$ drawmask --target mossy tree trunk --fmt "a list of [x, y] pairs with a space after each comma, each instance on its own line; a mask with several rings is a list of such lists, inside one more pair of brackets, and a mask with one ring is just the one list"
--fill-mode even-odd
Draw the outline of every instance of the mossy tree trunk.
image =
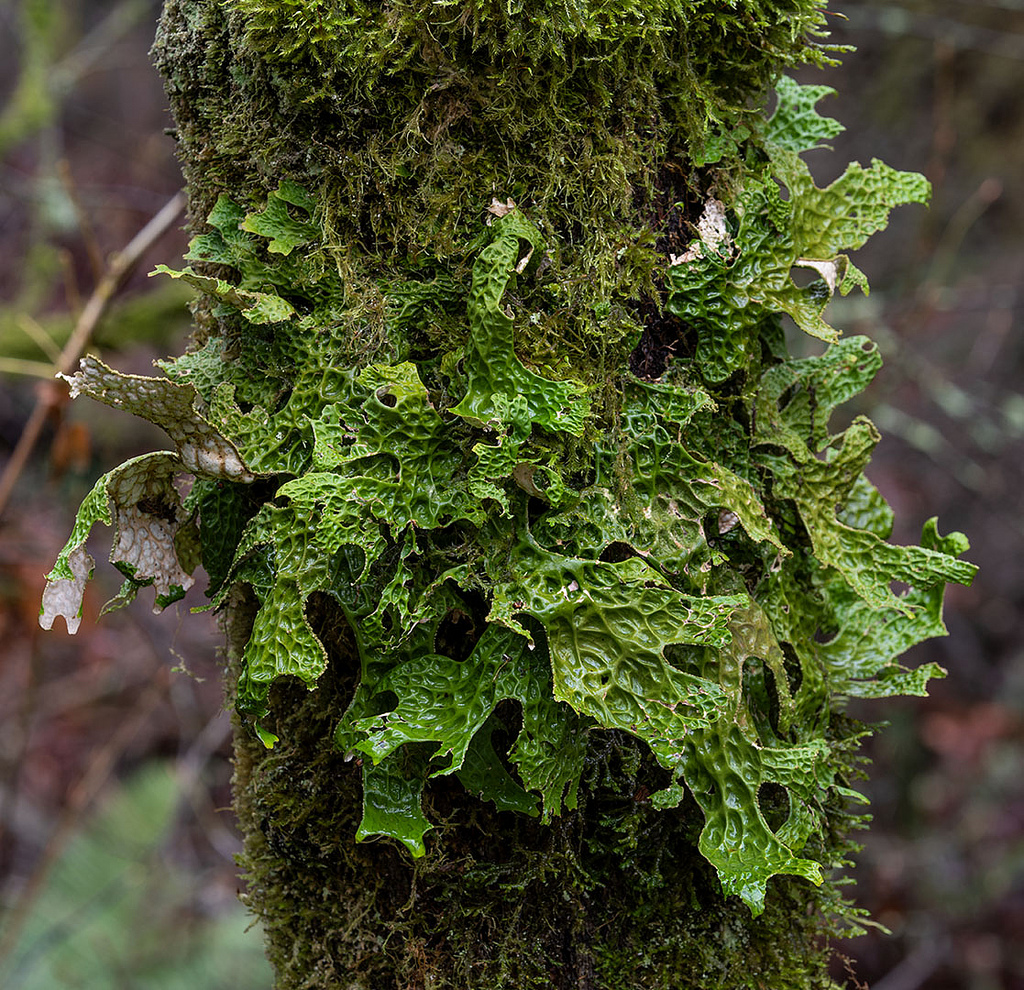
[[352, 693], [353, 649], [344, 630], [324, 628], [335, 620], [317, 610], [316, 627], [330, 647], [331, 665], [315, 693], [297, 685], [282, 690], [273, 703], [283, 714], [274, 727], [283, 739], [268, 753], [245, 726], [236, 735], [236, 809], [245, 837], [246, 902], [261, 920], [280, 988], [550, 988], [575, 989], [833, 987], [828, 975], [830, 923], [820, 913], [815, 886], [794, 878], [776, 878], [767, 911], [756, 919], [738, 898], [724, 898], [715, 872], [696, 850], [703, 817], [692, 800], [676, 811], [655, 811], [648, 797], [668, 779], [637, 740], [611, 732], [590, 741], [578, 808], [545, 825], [513, 811], [497, 812], [450, 777], [428, 787], [423, 810], [439, 825], [426, 857], [415, 861], [397, 842], [354, 842], [362, 810], [360, 772], [329, 740]]
[[[878, 354], [859, 338], [803, 363], [787, 359], [779, 313], [827, 341], [835, 336], [819, 315], [830, 291], [859, 283], [841, 250], [857, 247], [895, 204], [926, 195], [913, 176], [856, 167], [828, 194], [813, 186], [797, 154], [836, 132], [812, 110], [822, 93], [784, 84], [771, 135], [760, 112], [784, 67], [820, 60], [821, 0], [620, 0], [616, 3], [485, 0], [167, 0], [154, 52], [168, 88], [190, 201], [191, 268], [171, 273], [200, 287], [195, 350], [165, 367], [168, 379], [126, 379], [88, 358], [74, 387], [163, 424], [178, 450], [133, 460], [99, 481], [52, 576], [43, 617], [75, 616], [90, 568], [83, 535], [115, 509], [119, 534], [146, 522], [146, 541], [116, 545], [128, 596], [155, 579], [159, 605], [180, 595], [198, 552], [227, 618], [237, 705], [236, 792], [249, 904], [262, 923], [280, 988], [570, 988], [596, 990], [829, 986], [827, 933], [842, 902], [820, 876], [845, 858], [850, 753], [856, 734], [836, 698], [922, 690], [930, 671], [904, 672], [893, 659], [914, 640], [939, 633], [942, 583], [970, 579], [960, 540], [927, 529], [924, 548], [889, 548], [884, 504], [861, 474], [877, 434], [863, 421], [829, 438], [827, 414], [871, 377]], [[170, 479], [183, 469], [197, 477], [184, 507]], [[922, 577], [904, 601], [893, 598], [888, 582]], [[803, 288], [788, 279], [793, 264], [822, 276]]]

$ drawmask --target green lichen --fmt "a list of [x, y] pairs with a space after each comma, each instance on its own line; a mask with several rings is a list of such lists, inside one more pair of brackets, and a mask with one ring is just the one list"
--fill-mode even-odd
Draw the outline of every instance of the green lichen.
[[[771, 877], [784, 873], [822, 883], [822, 863], [803, 852], [824, 839], [830, 801], [847, 793], [845, 745], [825, 716], [847, 697], [921, 692], [936, 668], [903, 672], [895, 657], [920, 637], [941, 633], [940, 592], [946, 581], [970, 582], [974, 568], [956, 559], [967, 542], [927, 529], [922, 548], [888, 544], [887, 508], [862, 474], [878, 435], [865, 419], [831, 436], [831, 410], [864, 387], [878, 367], [877, 351], [862, 337], [841, 341], [820, 315], [830, 295], [860, 283], [845, 255], [883, 224], [891, 206], [925, 198], [924, 180], [883, 166], [853, 167], [824, 191], [814, 185], [798, 153], [837, 132], [813, 111], [824, 90], [787, 83], [762, 141], [747, 147], [747, 169], [728, 200], [709, 199], [686, 249], [663, 264], [665, 310], [697, 335], [692, 361], [675, 360], [659, 382], [607, 368], [614, 395], [563, 374], [562, 363], [531, 362], [520, 346], [519, 328], [542, 325], [563, 302], [565, 252], [547, 251], [540, 227], [560, 228], [554, 215], [498, 201], [427, 281], [413, 277], [408, 260], [375, 273], [397, 362], [353, 365], [340, 356], [365, 316], [347, 306], [342, 265], [329, 270], [328, 210], [305, 188], [287, 179], [250, 211], [222, 194], [187, 257], [221, 269], [216, 276], [160, 268], [201, 288], [224, 320], [249, 326], [165, 366], [166, 380], [120, 376], [90, 359], [72, 382], [78, 390], [162, 424], [196, 478], [199, 531], [220, 604], [239, 583], [250, 586], [257, 608], [242, 656], [236, 703], [273, 745], [287, 737], [272, 704], [274, 683], [289, 676], [314, 689], [331, 657], [309, 617], [314, 599], [327, 595], [353, 630], [359, 681], [333, 735], [339, 750], [362, 761], [363, 800], [356, 837], [390, 836], [421, 857], [433, 824], [421, 807], [427, 782], [451, 775], [495, 808], [551, 821], [577, 805], [588, 738], [615, 731], [643, 742], [664, 775], [652, 806], [669, 812], [689, 793], [705, 819], [695, 842], [723, 886], [759, 915]], [[821, 356], [794, 361], [777, 354], [779, 314], [833, 345]], [[609, 25], [586, 17], [572, 30], [573, 44], [598, 44]], [[442, 318], [449, 351], [423, 350], [434, 320]], [[508, 727], [498, 712], [517, 702], [522, 726], [496, 750]], [[763, 795], [769, 784], [785, 799], [769, 825]], [[821, 279], [802, 289], [791, 280], [795, 266], [812, 267]], [[361, 88], [394, 84], [383, 62]], [[593, 335], [612, 311], [606, 305], [589, 310]], [[528, 18], [520, 27], [543, 45], [544, 25]], [[270, 22], [252, 19], [246, 35], [254, 45]], [[241, 493], [255, 482], [266, 490], [265, 501]], [[894, 579], [912, 586], [902, 597], [889, 590]], [[792, 684], [786, 649], [800, 668]], [[299, 41], [279, 57], [300, 58]]]
[[[867, 286], [848, 257], [898, 204], [927, 198], [924, 180], [874, 163], [819, 189], [800, 156], [839, 132], [815, 107], [829, 91], [777, 79], [787, 65], [826, 60], [818, 0], [581, 3], [395, 0], [168, 0], [154, 53], [167, 82], [191, 199], [187, 267], [158, 270], [198, 289], [196, 344], [152, 378], [121, 376], [90, 358], [73, 381], [79, 391], [156, 420], [177, 450], [152, 464], [154, 489], [195, 478], [184, 502], [142, 506], [178, 527], [172, 541], [183, 574], [201, 557], [230, 630], [238, 809], [246, 840], [247, 898], [263, 922], [280, 988], [656, 990], [831, 986], [822, 936], [856, 920], [839, 881], [859, 819], [856, 747], [865, 730], [842, 713], [847, 698], [923, 692], [938, 667], [903, 668], [899, 656], [921, 638], [941, 634], [944, 583], [971, 580], [964, 538], [926, 526], [921, 547], [891, 546], [892, 514], [863, 473], [877, 435], [863, 419], [836, 433], [830, 414], [869, 383], [881, 359], [864, 338], [843, 339], [825, 320], [829, 297]], [[92, 565], [80, 541], [96, 513], [121, 511], [109, 477], [88, 503], [54, 584], [74, 622]], [[784, 345], [783, 317], [822, 341], [821, 355], [794, 361]], [[779, 105], [769, 121], [761, 111], [776, 81]], [[156, 602], [185, 586], [178, 574]]]

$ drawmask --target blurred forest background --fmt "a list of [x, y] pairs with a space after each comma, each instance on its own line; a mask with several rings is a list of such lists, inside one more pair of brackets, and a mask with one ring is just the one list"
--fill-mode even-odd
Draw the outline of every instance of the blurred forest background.
[[[98, 298], [111, 297], [88, 344], [118, 368], [150, 374], [152, 359], [184, 349], [189, 331], [188, 295], [178, 283], [145, 277], [157, 262], [174, 263], [186, 246], [173, 205], [151, 225], [181, 186], [161, 83], [148, 61], [158, 0], [0, 0], [0, 471], [11, 464], [27, 423], [40, 427], [39, 437], [0, 513], [0, 985], [8, 988], [125, 987], [258, 990], [271, 982], [258, 939], [237, 899], [228, 716], [221, 710], [219, 635], [212, 617], [187, 613], [205, 601], [201, 587], [157, 617], [144, 601], [95, 621], [121, 582], [105, 561], [110, 531], [101, 532], [92, 553], [99, 561], [77, 637], [36, 626], [43, 577], [69, 532], [75, 508], [100, 474], [126, 457], [167, 445], [156, 428], [89, 401], [68, 404], [51, 376], [74, 329], [87, 330]], [[887, 364], [854, 411], [869, 413], [885, 434], [869, 473], [897, 512], [896, 542], [915, 542], [927, 517], [968, 534], [980, 573], [972, 589], [950, 588], [945, 615], [951, 636], [916, 648], [909, 662], [937, 661], [950, 672], [928, 698], [858, 705], [856, 716], [890, 725], [870, 743], [872, 823], [849, 891], [890, 934], [877, 930], [839, 946], [853, 961], [835, 976], [880, 990], [1022, 990], [1024, 986], [1024, 378], [1024, 238], [1024, 0], [834, 0], [833, 41], [858, 48], [830, 73], [802, 73], [801, 82], [826, 82], [840, 92], [822, 107], [849, 129], [812, 163], [820, 183], [835, 177], [849, 160], [879, 157], [896, 167], [923, 171], [935, 186], [932, 209], [906, 208], [857, 257], [874, 291], [834, 303], [831, 322], [878, 339]], [[111, 295], [110, 262], [148, 223], [154, 236]]]

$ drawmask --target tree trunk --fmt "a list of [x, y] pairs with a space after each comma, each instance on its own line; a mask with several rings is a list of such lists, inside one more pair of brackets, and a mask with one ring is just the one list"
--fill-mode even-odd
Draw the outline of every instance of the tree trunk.
[[[847, 782], [854, 726], [828, 703], [808, 659], [831, 631], [821, 604], [831, 594], [814, 568], [800, 492], [764, 489], [766, 510], [743, 508], [769, 467], [749, 459], [759, 428], [749, 406], [761, 374], [785, 359], [777, 315], [792, 302], [735, 304], [759, 316], [723, 343], [707, 323], [668, 303], [671, 269], [742, 236], [715, 213], [763, 162], [760, 109], [783, 67], [823, 59], [812, 40], [821, 18], [819, 0], [661, 3], [330, 3], [325, 0], [167, 0], [154, 51], [169, 92], [196, 235], [186, 276], [208, 293], [197, 306], [197, 351], [176, 372], [247, 460], [214, 469], [183, 440], [180, 459], [196, 473], [203, 559], [225, 606], [241, 712], [236, 729], [236, 806], [244, 838], [245, 899], [262, 923], [280, 988], [576, 988], [590, 990], [826, 987], [835, 890], [806, 882], [844, 859], [850, 818], [831, 785]], [[681, 522], [676, 545], [636, 526], [596, 541], [586, 561], [581, 533], [599, 510], [570, 516], [580, 492], [603, 492], [621, 514], [639, 503], [643, 465], [625, 439], [637, 421], [622, 397], [639, 383], [656, 397], [665, 371], [700, 367], [704, 385], [676, 389], [694, 408], [665, 423], [702, 422], [701, 454], [683, 462], [694, 504], [657, 503]], [[394, 724], [404, 699], [367, 683], [397, 642], [423, 676], [495, 658], [477, 690], [520, 678], [489, 701], [458, 756], [432, 753], [437, 736]], [[500, 558], [542, 553], [533, 537], [550, 508], [575, 521], [548, 545], [573, 546], [555, 590], [606, 603], [567, 613], [537, 585], [510, 577]], [[564, 651], [586, 660], [592, 607], [614, 643], [625, 589], [634, 589], [637, 629], [597, 688], [571, 686]], [[829, 770], [753, 770], [751, 780], [714, 775], [706, 752], [763, 754], [758, 737], [790, 746], [796, 760], [834, 746]], [[388, 433], [391, 467], [381, 469], [333, 412], [364, 385], [367, 426], [409, 409], [407, 449]], [[466, 462], [451, 469], [487, 512], [459, 503], [431, 462], [410, 482], [441, 421], [464, 423]], [[656, 668], [665, 682], [696, 685], [671, 744], [636, 721], [676, 718], [676, 699], [653, 711], [645, 687], [629, 695], [628, 678]], [[370, 463], [349, 495], [308, 496], [309, 463]], [[762, 831], [768, 866], [736, 866], [737, 807]], [[793, 587], [816, 588], [799, 626], [773, 589], [789, 572], [782, 558], [803, 561]], [[528, 779], [526, 748], [558, 746], [544, 778]], [[513, 447], [504, 474], [468, 468], [470, 446], [480, 460]], [[297, 542], [246, 535], [289, 514]], [[304, 401], [315, 423], [258, 433]], [[720, 471], [713, 455], [738, 443], [746, 465]], [[494, 339], [466, 343], [464, 304]], [[815, 262], [827, 282], [847, 270], [832, 252]], [[395, 578], [408, 564], [453, 591]], [[330, 543], [315, 580], [307, 566], [316, 539]], [[515, 312], [515, 353], [493, 343]], [[522, 519], [521, 543], [502, 543], [506, 518]], [[404, 747], [375, 752], [388, 731], [402, 731]], [[210, 341], [226, 377], [209, 384]], [[373, 818], [378, 797], [405, 824]], [[380, 521], [368, 531], [352, 512], [356, 503]], [[478, 387], [487, 375], [505, 374], [505, 391]], [[779, 160], [803, 147], [777, 135]], [[687, 625], [699, 611], [717, 640]], [[262, 667], [267, 638], [275, 639], [272, 670]], [[797, 828], [806, 803], [817, 827]], [[422, 613], [431, 594], [449, 604]], [[796, 384], [772, 408], [787, 409]]]
[[648, 988], [833, 987], [828, 975], [830, 925], [816, 904], [819, 889], [794, 878], [775, 878], [767, 911], [756, 919], [738, 898], [724, 898], [717, 876], [695, 846], [704, 819], [692, 799], [676, 810], [655, 811], [649, 797], [668, 777], [636, 739], [612, 731], [591, 739], [579, 807], [546, 825], [512, 811], [497, 812], [448, 776], [428, 788], [424, 804], [428, 819], [442, 823], [426, 857], [415, 860], [395, 842], [354, 842], [361, 813], [361, 781], [357, 766], [331, 745], [333, 729], [352, 696], [355, 663], [350, 638], [329, 610], [316, 609], [315, 627], [329, 645], [330, 665], [315, 692], [294, 684], [274, 690], [279, 742], [268, 752], [244, 725], [236, 731], [235, 806], [245, 838], [246, 902], [261, 920], [280, 987], [409, 988]]

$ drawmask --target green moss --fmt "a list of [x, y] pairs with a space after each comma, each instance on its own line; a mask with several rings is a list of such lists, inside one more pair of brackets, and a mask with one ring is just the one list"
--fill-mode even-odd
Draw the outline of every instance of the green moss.
[[[375, 256], [386, 280], [443, 260], [457, 283], [465, 283], [489, 202], [512, 197], [540, 225], [560, 274], [560, 309], [572, 315], [525, 338], [522, 345], [557, 350], [561, 359], [604, 378], [629, 350], [635, 327], [630, 301], [653, 293], [657, 257], [646, 234], [662, 199], [699, 194], [708, 181], [691, 169], [709, 135], [754, 128], [772, 82], [785, 65], [824, 60], [826, 51], [813, 39], [823, 19], [819, 0], [800, 0], [789, 5], [694, 3], [586, 5], [481, 3], [454, 7], [434, 4], [264, 3], [238, 0], [226, 19], [210, 4], [174, 20], [177, 4], [168, 5], [176, 30], [160, 34], [156, 53], [173, 95], [197, 67], [204, 78], [203, 96], [176, 114], [187, 168], [202, 169], [192, 186], [204, 196], [273, 187], [280, 176], [303, 177], [317, 193], [330, 261]], [[198, 221], [211, 211], [212, 200], [196, 201]], [[611, 315], [597, 325], [595, 310]]]

